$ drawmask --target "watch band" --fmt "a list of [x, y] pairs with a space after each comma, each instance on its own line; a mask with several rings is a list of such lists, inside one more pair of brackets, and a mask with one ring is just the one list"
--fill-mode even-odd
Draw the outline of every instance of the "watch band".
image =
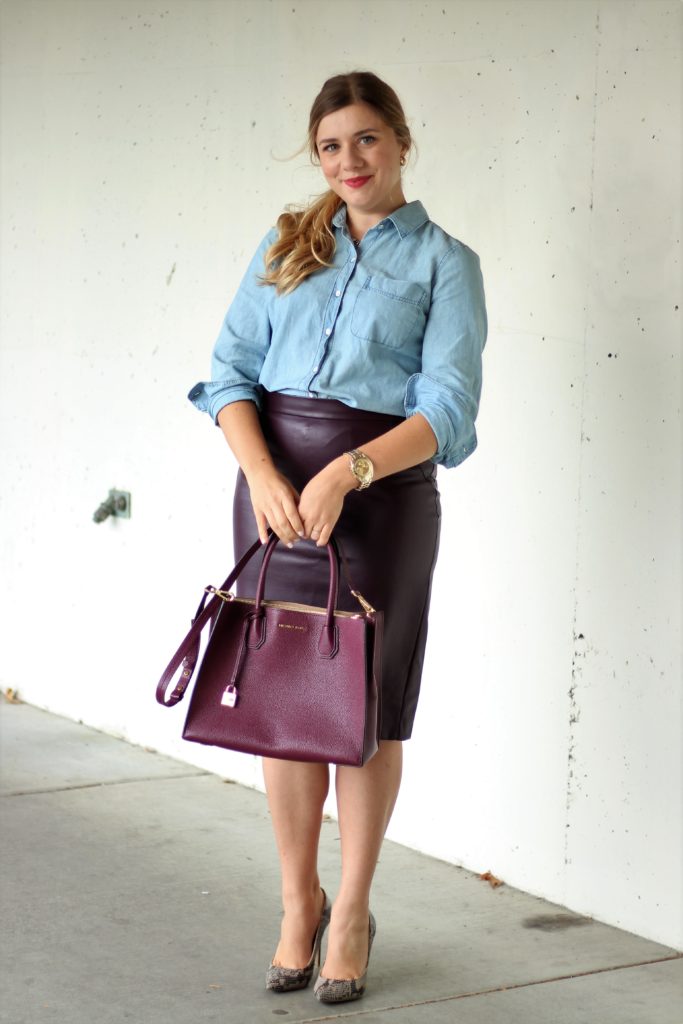
[[374, 474], [374, 467], [371, 459], [363, 452], [357, 449], [354, 449], [346, 453], [350, 461], [350, 469], [358, 483], [356, 489], [361, 490], [367, 488], [373, 480]]

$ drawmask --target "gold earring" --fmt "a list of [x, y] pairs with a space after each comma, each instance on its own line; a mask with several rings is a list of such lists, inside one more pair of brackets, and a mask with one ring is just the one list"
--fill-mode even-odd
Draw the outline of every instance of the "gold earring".
[[403, 154], [400, 159], [400, 166], [402, 166], [402, 167], [406, 165], [406, 158]]

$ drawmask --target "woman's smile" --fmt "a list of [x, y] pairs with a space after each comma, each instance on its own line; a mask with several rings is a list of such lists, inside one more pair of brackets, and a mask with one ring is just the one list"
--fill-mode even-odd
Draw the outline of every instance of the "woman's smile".
[[343, 184], [354, 189], [360, 188], [367, 183], [371, 178], [370, 174], [367, 176], [363, 176], [343, 179]]

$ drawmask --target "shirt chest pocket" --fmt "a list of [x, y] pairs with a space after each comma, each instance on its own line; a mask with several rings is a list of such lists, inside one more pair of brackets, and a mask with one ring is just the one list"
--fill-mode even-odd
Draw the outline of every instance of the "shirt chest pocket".
[[354, 336], [363, 340], [393, 348], [409, 348], [421, 342], [426, 320], [425, 307], [427, 303], [426, 293], [417, 283], [372, 275], [366, 279], [354, 302], [351, 320], [351, 331]]

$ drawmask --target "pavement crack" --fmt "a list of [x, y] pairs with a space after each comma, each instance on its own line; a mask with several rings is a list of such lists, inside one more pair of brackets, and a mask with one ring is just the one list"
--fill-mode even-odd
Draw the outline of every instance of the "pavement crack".
[[15, 790], [0, 794], [0, 797], [4, 798], [57, 793], [143, 782], [152, 782], [173, 780], [209, 776], [211, 772], [199, 770], [185, 773], [176, 773], [165, 775], [142, 776], [98, 781], [93, 782], [42, 788]]
[[481, 990], [391, 1005], [329, 1015], [300, 1018], [290, 1024], [316, 1024], [342, 1018], [347, 1019], [444, 1003], [531, 987], [579, 978], [683, 959], [683, 952], [660, 957], [606, 967], [599, 967], [593, 969], [528, 981], [497, 986]]

